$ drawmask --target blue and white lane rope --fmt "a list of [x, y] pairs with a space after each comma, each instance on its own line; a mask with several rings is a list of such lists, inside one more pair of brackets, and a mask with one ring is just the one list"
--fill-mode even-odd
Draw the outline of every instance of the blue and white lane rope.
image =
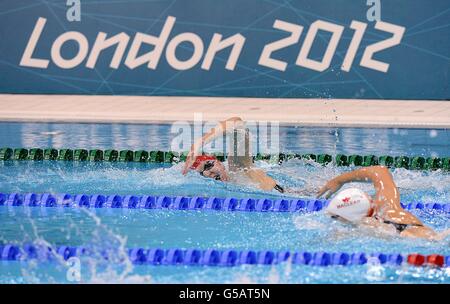
[[[369, 254], [361, 252], [356, 253], [336, 252], [315, 252], [301, 251], [297, 252], [283, 251], [223, 250], [209, 249], [205, 250], [197, 249], [184, 249], [178, 248], [168, 249], [152, 248], [154, 249], [134, 248], [127, 251], [128, 257], [132, 263], [142, 265], [179, 265], [202, 266], [225, 266], [229, 267], [243, 265], [272, 265], [287, 262], [298, 265], [327, 266], [337, 265], [344, 266], [365, 265], [372, 257], [380, 264], [401, 265], [408, 262], [411, 254], [391, 253], [377, 253]], [[8, 244], [0, 246], [0, 261], [20, 261], [37, 260], [42, 262], [56, 260], [57, 257], [66, 260], [74, 257], [93, 256], [89, 249], [84, 247], [78, 247], [60, 246], [55, 248], [38, 245], [26, 245], [22, 247]], [[444, 261], [438, 266], [450, 266], [450, 256], [440, 256]], [[107, 259], [111, 258], [106, 251], [100, 253], [100, 257]], [[437, 255], [429, 255], [429, 257]]]
[[[231, 197], [224, 198], [214, 197], [204, 197], [196, 196], [192, 197], [182, 196], [175, 196], [123, 195], [79, 194], [75, 195], [67, 194], [54, 194], [46, 193], [42, 194], [32, 193], [21, 194], [17, 193], [6, 194], [0, 192], [0, 206], [50, 207], [89, 208], [116, 208], [139, 209], [164, 209], [187, 210], [206, 210], [229, 211], [270, 212], [295, 212], [302, 211], [311, 212], [320, 211], [328, 205], [329, 201], [317, 199], [280, 199], [258, 198], [244, 198], [240, 199]], [[402, 203], [403, 207], [408, 210], [417, 209], [440, 210], [444, 212], [450, 213], [450, 203], [432, 203], [413, 202], [409, 203]]]

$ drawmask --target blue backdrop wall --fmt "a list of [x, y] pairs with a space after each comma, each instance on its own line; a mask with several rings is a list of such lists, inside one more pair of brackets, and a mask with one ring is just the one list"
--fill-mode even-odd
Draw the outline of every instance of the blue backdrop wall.
[[[450, 1], [444, 0], [213, 0], [1, 0], [0, 8], [0, 93], [106, 94], [149, 95], [186, 95], [209, 96], [362, 98], [405, 99], [449, 99], [450, 37]], [[106, 39], [113, 37], [109, 46], [102, 49], [94, 42], [102, 37]], [[235, 42], [214, 51], [220, 41]], [[377, 1], [382, 5], [378, 16]]]

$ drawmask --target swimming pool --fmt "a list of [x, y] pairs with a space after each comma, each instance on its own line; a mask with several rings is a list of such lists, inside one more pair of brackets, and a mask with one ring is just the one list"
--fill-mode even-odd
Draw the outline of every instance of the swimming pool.
[[[240, 265], [232, 267], [210, 266], [134, 265], [121, 257], [126, 256], [128, 248], [181, 248], [192, 249], [297, 251], [320, 252], [413, 253], [450, 255], [449, 243], [401, 239], [394, 236], [374, 236], [366, 231], [359, 231], [332, 221], [320, 212], [237, 212], [205, 210], [138, 209], [37, 208], [0, 206], [0, 236], [1, 244], [20, 244], [38, 243], [53, 246], [88, 246], [95, 254], [81, 258], [81, 282], [139, 282], [172, 283], [193, 282], [220, 283], [224, 282], [301, 283], [422, 282], [450, 282], [450, 268], [436, 269], [385, 264], [380, 269], [370, 265], [334, 266], [324, 267], [283, 263], [272, 265]], [[257, 166], [264, 168], [287, 188], [296, 190], [298, 194], [286, 194], [270, 193], [239, 185], [225, 184], [192, 174], [184, 177], [180, 174], [181, 164], [37, 161], [6, 161], [0, 164], [0, 193], [48, 193], [194, 196], [249, 198], [290, 199], [312, 197], [315, 191], [328, 179], [350, 168], [329, 165], [323, 166], [301, 160], [291, 160], [280, 165], [258, 161]], [[450, 130], [394, 129], [309, 128], [286, 126], [280, 128], [281, 152], [309, 153], [350, 154], [448, 156], [450, 148]], [[0, 147], [30, 147], [169, 150], [172, 136], [169, 125], [51, 124], [23, 123], [0, 123]], [[450, 203], [450, 173], [441, 171], [411, 171], [404, 169], [394, 169], [393, 174], [402, 194], [402, 202]], [[0, 279], [1, 283], [24, 282], [69, 282], [67, 274], [69, 268], [64, 261], [1, 261]], [[449, 213], [442, 210], [412, 210], [427, 224], [439, 230], [449, 228]], [[102, 254], [106, 248], [109, 252], [107, 260]]]

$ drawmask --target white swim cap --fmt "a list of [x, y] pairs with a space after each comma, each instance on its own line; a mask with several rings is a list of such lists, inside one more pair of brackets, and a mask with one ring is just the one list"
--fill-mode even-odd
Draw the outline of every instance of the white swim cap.
[[339, 192], [335, 196], [330, 202], [325, 211], [333, 215], [336, 215], [345, 219], [352, 222], [357, 222], [368, 216], [371, 208], [371, 201], [368, 194], [361, 190], [356, 188], [348, 188], [350, 189], [345, 189]]

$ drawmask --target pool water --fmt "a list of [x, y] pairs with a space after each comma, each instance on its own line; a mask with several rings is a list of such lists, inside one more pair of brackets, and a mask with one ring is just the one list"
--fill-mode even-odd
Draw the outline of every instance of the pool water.
[[[313, 153], [317, 154], [322, 153], [334, 154], [338, 153], [351, 154], [357, 153], [361, 154], [423, 156], [448, 156], [450, 149], [450, 129], [403, 129], [363, 128], [327, 128], [292, 126], [280, 126], [280, 152]], [[74, 124], [52, 123], [18, 123], [0, 122], [0, 145], [12, 147], [38, 147], [69, 148], [125, 149], [170, 150], [170, 143], [177, 133], [171, 133], [171, 125], [159, 124], [148, 125], [130, 124]], [[205, 126], [203, 132], [208, 131]]]
[[[319, 251], [336, 252], [435, 253], [450, 255], [449, 239], [438, 242], [421, 240], [401, 239], [395, 235], [375, 235], [370, 231], [352, 228], [331, 220], [322, 213], [278, 213], [160, 210], [41, 208], [9, 207], [0, 207], [0, 243], [7, 244], [45, 243], [50, 245], [87, 246], [100, 250], [108, 247], [117, 257], [125, 254], [127, 248], [188, 248], [209, 249]], [[256, 163], [288, 189], [286, 194], [262, 191], [250, 186], [219, 182], [191, 173], [186, 176], [180, 174], [182, 164], [55, 162], [5, 162], [0, 164], [0, 192], [7, 193], [45, 192], [62, 193], [209, 196], [247, 198], [310, 198], [328, 179], [350, 169], [331, 165], [323, 166], [299, 160], [291, 160], [280, 165], [263, 162]], [[382, 276], [372, 276], [374, 268], [368, 265], [344, 267], [340, 266], [323, 267], [294, 265], [287, 263], [271, 266], [248, 265], [233, 267], [169, 266], [134, 265], [122, 260], [107, 261], [102, 258], [94, 256], [81, 259], [81, 282], [226, 283], [362, 283], [369, 282], [450, 283], [450, 268], [437, 269], [385, 266], [377, 270]], [[449, 130], [426, 130], [297, 128], [281, 127], [281, 152], [343, 153], [439, 156], [448, 156], [450, 141]], [[97, 148], [170, 150], [170, 125], [120, 125], [3, 123], [0, 132], [0, 146], [20, 147]], [[391, 171], [401, 192], [403, 203], [412, 201], [450, 203], [450, 174], [439, 170], [431, 172], [396, 169]], [[30, 260], [1, 262], [0, 283], [70, 282], [67, 275], [68, 267], [63, 261], [41, 262]], [[439, 231], [450, 228], [450, 214], [440, 211], [414, 210], [415, 214], [427, 224]], [[361, 185], [366, 191], [373, 193], [369, 185]]]

